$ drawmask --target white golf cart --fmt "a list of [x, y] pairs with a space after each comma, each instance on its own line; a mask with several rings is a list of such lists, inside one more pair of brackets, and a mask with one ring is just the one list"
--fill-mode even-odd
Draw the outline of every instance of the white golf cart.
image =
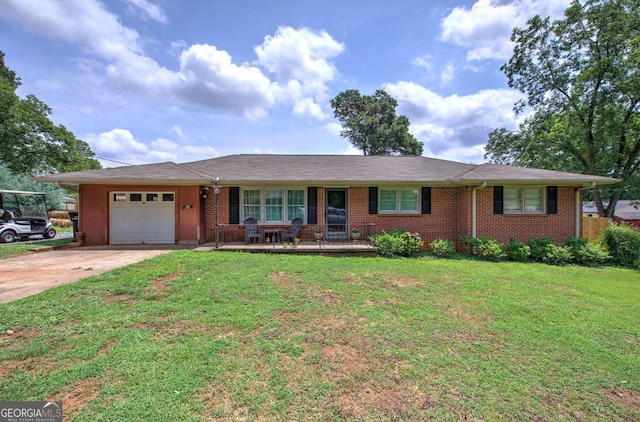
[[48, 209], [45, 197], [46, 194], [42, 192], [18, 191], [10, 190], [0, 190], [0, 242], [7, 243], [13, 242], [17, 239], [22, 240], [27, 240], [33, 236], [41, 236], [45, 239], [49, 239], [56, 236], [56, 231], [52, 225], [48, 218]]

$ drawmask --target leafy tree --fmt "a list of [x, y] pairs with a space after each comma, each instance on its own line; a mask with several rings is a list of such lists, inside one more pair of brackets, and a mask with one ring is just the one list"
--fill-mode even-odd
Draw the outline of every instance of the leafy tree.
[[[33, 178], [26, 174], [14, 174], [7, 164], [0, 161], [0, 188], [5, 190], [33, 191], [46, 193], [46, 201], [50, 209], [55, 209], [59, 210], [64, 209], [63, 202], [63, 196], [66, 195], [65, 191], [56, 187], [50, 183], [38, 182], [33, 180]], [[41, 198], [28, 198], [22, 198], [22, 203], [38, 202]]]
[[342, 125], [341, 136], [348, 139], [355, 147], [363, 151], [364, 155], [421, 155], [423, 151], [423, 143], [416, 140], [414, 136], [408, 132], [410, 121], [405, 115], [396, 115], [397, 101], [383, 90], [376, 90], [372, 96], [361, 95], [359, 91], [354, 89], [341, 92], [330, 101], [334, 111], [334, 116]]
[[87, 143], [78, 139], [62, 125], [56, 125], [48, 118], [52, 111], [50, 107], [33, 95], [27, 95], [23, 100], [15, 93], [21, 83], [15, 72], [7, 67], [4, 60], [4, 53], [0, 51], [0, 146], [0, 159], [16, 174], [28, 173], [32, 175], [48, 173], [100, 168], [100, 163], [94, 158], [94, 154]]
[[500, 68], [508, 78], [509, 86], [520, 90], [526, 97], [515, 106], [516, 113], [530, 113], [514, 133], [502, 128], [495, 130], [489, 135], [486, 156], [495, 162], [578, 172], [622, 179], [621, 184], [593, 189], [593, 196], [601, 216], [612, 216], [617, 199], [638, 192], [638, 171], [640, 167], [640, 12], [640, 0], [588, 0], [583, 3], [575, 0], [565, 12], [565, 18], [555, 21], [537, 16], [530, 20], [525, 28], [515, 28], [511, 37], [515, 45], [513, 55], [509, 61]]

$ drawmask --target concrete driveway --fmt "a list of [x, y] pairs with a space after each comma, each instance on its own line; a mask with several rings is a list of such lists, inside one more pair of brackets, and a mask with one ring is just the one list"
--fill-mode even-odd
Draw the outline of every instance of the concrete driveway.
[[178, 249], [189, 249], [194, 247], [174, 245], [147, 245], [127, 247], [80, 247], [39, 252], [0, 260], [0, 304], [41, 292], [52, 287], [68, 283], [147, 259]]

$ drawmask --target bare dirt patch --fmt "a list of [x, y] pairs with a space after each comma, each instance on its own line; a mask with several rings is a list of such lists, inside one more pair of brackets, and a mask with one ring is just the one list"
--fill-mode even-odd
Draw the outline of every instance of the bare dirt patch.
[[339, 414], [343, 419], [354, 420], [359, 420], [371, 418], [373, 414], [378, 414], [389, 420], [408, 420], [418, 412], [438, 405], [438, 400], [427, 396], [414, 385], [399, 385], [394, 388], [386, 388], [377, 389], [367, 383], [355, 387], [352, 391], [347, 391], [338, 398]]
[[9, 329], [4, 332], [0, 335], [0, 339], [2, 342], [2, 349], [11, 348], [15, 348], [19, 347], [25, 343], [29, 341], [40, 334], [40, 331], [36, 330], [13, 330]]
[[640, 411], [640, 391], [633, 390], [624, 388], [619, 386], [616, 386], [610, 389], [600, 389], [611, 401], [615, 402], [632, 409], [636, 411]]
[[367, 370], [366, 359], [361, 351], [349, 345], [336, 344], [332, 345], [325, 345], [322, 349], [322, 357], [324, 362], [328, 364], [330, 378], [335, 382], [344, 377], [350, 377]]
[[418, 280], [404, 277], [399, 277], [398, 275], [391, 272], [367, 272], [366, 275], [367, 278], [380, 279], [385, 281], [385, 283], [392, 287], [403, 288], [411, 287], [415, 287], [423, 285], [423, 282]]
[[291, 288], [295, 287], [295, 280], [294, 276], [284, 271], [279, 271], [278, 273], [268, 276], [269, 280], [280, 286], [287, 288]]
[[76, 414], [85, 407], [93, 400], [98, 397], [101, 385], [101, 380], [95, 376], [70, 385], [66, 386], [64, 391], [51, 398], [52, 401], [62, 401], [65, 418], [73, 419]]
[[152, 294], [157, 295], [163, 293], [171, 284], [170, 282], [180, 276], [180, 272], [178, 271], [173, 273], [169, 274], [157, 279], [153, 283], [154, 289], [149, 292]]

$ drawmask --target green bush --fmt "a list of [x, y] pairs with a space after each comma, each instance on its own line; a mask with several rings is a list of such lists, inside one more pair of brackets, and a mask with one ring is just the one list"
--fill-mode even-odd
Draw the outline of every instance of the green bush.
[[634, 227], [624, 223], [621, 224], [613, 223], [603, 230], [603, 241], [606, 246], [611, 257], [611, 261], [617, 265], [630, 268], [636, 268], [640, 267], [640, 231]]
[[553, 239], [549, 237], [545, 237], [541, 238], [536, 238], [528, 240], [528, 245], [530, 248], [531, 256], [530, 254], [531, 259], [536, 261], [543, 262], [546, 255], [546, 247], [549, 245], [554, 245]]
[[483, 238], [480, 243], [478, 247], [479, 256], [486, 260], [493, 261], [498, 261], [506, 258], [506, 254], [503, 248], [503, 245], [490, 238]]
[[429, 245], [432, 249], [435, 255], [441, 257], [445, 257], [449, 256], [454, 253], [455, 249], [455, 243], [452, 241], [444, 239], [437, 239], [432, 242]]
[[420, 251], [423, 247], [424, 243], [421, 239], [418, 233], [411, 233], [407, 231], [402, 231], [394, 230], [389, 233], [384, 232], [381, 234], [371, 236], [370, 239], [373, 244], [377, 249], [379, 255], [388, 257], [399, 256], [403, 256], [408, 257], [413, 255]]
[[565, 245], [569, 248], [574, 258], [575, 263], [582, 266], [598, 266], [606, 263], [611, 258], [609, 254], [601, 245], [593, 243], [588, 243], [586, 239], [571, 236], [565, 241]]
[[568, 264], [572, 262], [574, 258], [569, 247], [565, 246], [558, 246], [552, 243], [545, 246], [544, 250], [544, 254], [542, 258], [542, 262], [552, 265], [563, 266]]
[[467, 236], [462, 238], [463, 244], [473, 253], [486, 260], [497, 261], [505, 258], [506, 256], [503, 246], [494, 240], [486, 236], [482, 236], [475, 238]]
[[526, 262], [529, 258], [531, 254], [531, 250], [529, 246], [521, 242], [516, 242], [514, 238], [511, 238], [509, 244], [505, 246], [504, 250], [508, 258], [513, 261], [520, 262]]

